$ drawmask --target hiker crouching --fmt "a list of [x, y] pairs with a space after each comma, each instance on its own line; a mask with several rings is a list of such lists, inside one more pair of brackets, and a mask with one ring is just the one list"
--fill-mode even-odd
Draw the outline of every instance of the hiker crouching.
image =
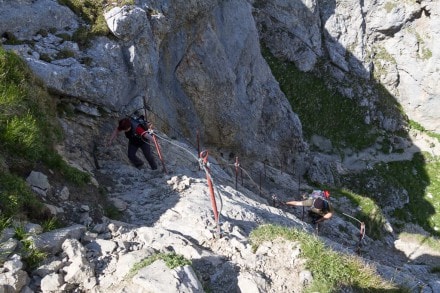
[[331, 194], [326, 190], [324, 191], [315, 191], [309, 195], [307, 199], [300, 201], [289, 201], [285, 202], [286, 205], [293, 206], [302, 206], [310, 208], [308, 212], [309, 215], [312, 219], [312, 223], [315, 224], [328, 220], [333, 216], [334, 210], [333, 205], [329, 202], [328, 198]]
[[147, 142], [152, 140], [151, 136], [148, 132], [148, 128], [141, 124], [134, 121], [130, 118], [124, 118], [119, 121], [118, 125], [112, 134], [107, 144], [109, 146], [119, 133], [123, 131], [128, 140], [128, 157], [135, 167], [140, 168], [144, 165], [143, 161], [139, 159], [136, 155], [137, 151], [140, 147], [145, 158], [148, 162], [152, 170], [157, 170], [157, 165], [152, 154], [150, 146], [151, 145]]

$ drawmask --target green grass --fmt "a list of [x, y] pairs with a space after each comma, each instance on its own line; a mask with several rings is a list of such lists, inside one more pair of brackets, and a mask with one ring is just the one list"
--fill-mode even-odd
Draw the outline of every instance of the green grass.
[[424, 154], [426, 159], [425, 171], [429, 180], [429, 184], [426, 188], [423, 198], [419, 200], [423, 202], [422, 207], [426, 205], [430, 206], [429, 209], [425, 209], [424, 212], [417, 213], [417, 222], [434, 230], [435, 230], [435, 235], [440, 236], [440, 158], [436, 158], [432, 157], [428, 154]]
[[[386, 219], [381, 209], [373, 199], [365, 197], [345, 189], [341, 190], [332, 192], [332, 195], [338, 197], [343, 196], [349, 199], [354, 206], [359, 207], [355, 215], [349, 215], [353, 217], [360, 221], [365, 223], [366, 235], [372, 238], [377, 239], [382, 239], [384, 232], [384, 226]], [[354, 225], [359, 226], [359, 223], [349, 218], [346, 218], [347, 221], [351, 221]], [[343, 211], [339, 211], [342, 213]]]
[[47, 167], [55, 169], [59, 171], [63, 176], [66, 179], [70, 182], [74, 183], [79, 186], [81, 186], [90, 182], [90, 175], [77, 169], [70, 166], [64, 161], [60, 155], [54, 152], [49, 152], [43, 155], [42, 160]]
[[34, 269], [47, 257], [47, 253], [41, 251], [35, 248], [32, 241], [27, 238], [29, 235], [25, 231], [24, 227], [20, 225], [15, 227], [15, 232], [14, 237], [19, 240], [22, 244], [21, 249], [24, 262], [26, 263], [29, 269]]
[[6, 51], [0, 46], [0, 203], [2, 215], [2, 219], [25, 216], [35, 220], [47, 220], [47, 212], [42, 203], [29, 188], [23, 178], [36, 166], [41, 163], [64, 176], [66, 180], [76, 184], [81, 185], [90, 181], [90, 175], [68, 165], [55, 151], [54, 144], [62, 140], [62, 132], [56, 118], [56, 105], [53, 98], [40, 86], [41, 82], [34, 77], [26, 65], [16, 54]]
[[426, 130], [422, 125], [415, 121], [411, 120], [410, 119], [409, 124], [410, 128], [413, 129], [418, 130], [418, 131], [426, 133], [429, 136], [435, 138], [440, 142], [440, 134], [434, 133]]
[[[417, 153], [410, 161], [401, 161], [377, 164], [370, 170], [366, 170], [358, 174], [349, 174], [344, 177], [345, 183], [350, 186], [355, 193], [366, 196], [375, 200], [378, 205], [382, 207], [383, 199], [389, 196], [399, 188], [404, 189], [408, 192], [409, 202], [401, 209], [395, 209], [393, 216], [405, 222], [411, 222], [419, 225], [432, 234], [438, 236], [440, 235], [440, 172], [440, 160], [429, 155]], [[372, 182], [374, 182], [374, 188], [370, 187]]]
[[[2, 173], [0, 176], [0, 203], [2, 215], [4, 219], [12, 218], [18, 214], [27, 216], [32, 219], [40, 219], [45, 218], [46, 213], [43, 204], [37, 199], [23, 179], [14, 174]], [[8, 223], [5, 219], [3, 223]]]
[[12, 220], [11, 217], [8, 217], [3, 214], [1, 214], [0, 217], [0, 233], [3, 233], [1, 232], [12, 224]]
[[157, 253], [135, 264], [131, 269], [129, 273], [130, 276], [134, 276], [139, 270], [150, 265], [157, 260], [161, 259], [164, 261], [168, 268], [173, 269], [177, 267], [188, 265], [192, 265], [191, 261], [186, 259], [181, 255], [173, 253]]
[[306, 260], [306, 268], [311, 271], [313, 278], [313, 282], [306, 290], [306, 292], [318, 292], [322, 293], [329, 292], [337, 292], [342, 288], [351, 288], [357, 292], [366, 292], [386, 290], [389, 292], [400, 292], [401, 289], [385, 281], [376, 273], [374, 269], [357, 257], [336, 252], [327, 247], [315, 236], [300, 230], [274, 225], [263, 225], [252, 231], [250, 235], [250, 240], [254, 251], [265, 241], [271, 241], [277, 238], [281, 238], [287, 241], [292, 241], [299, 242], [301, 246], [301, 257]]
[[[331, 140], [336, 147], [340, 147], [349, 146], [359, 150], [371, 145], [375, 142], [377, 135], [374, 131], [372, 126], [364, 123], [364, 119], [367, 109], [360, 107], [353, 101], [339, 94], [335, 91], [329, 90], [323, 79], [317, 77], [311, 73], [305, 73], [298, 70], [293, 63], [281, 61], [270, 54], [267, 49], [263, 48], [262, 52], [282, 90], [290, 102], [295, 113], [297, 113], [302, 123], [304, 134], [309, 140], [311, 135], [315, 134], [323, 136]], [[359, 133], [363, 134], [361, 137]]]
[[63, 226], [57, 218], [53, 217], [46, 219], [42, 224], [43, 232], [48, 232], [57, 229], [62, 228]]
[[50, 146], [52, 142], [61, 139], [61, 130], [54, 122], [55, 105], [48, 99], [48, 95], [42, 88], [38, 86], [38, 82], [33, 76], [25, 64], [16, 54], [4, 51], [0, 46], [0, 152], [6, 152], [10, 156], [34, 162], [40, 159]]
[[111, 219], [117, 220], [121, 220], [122, 218], [123, 213], [116, 208], [113, 204], [110, 203], [103, 206], [105, 207], [103, 208], [105, 216]]

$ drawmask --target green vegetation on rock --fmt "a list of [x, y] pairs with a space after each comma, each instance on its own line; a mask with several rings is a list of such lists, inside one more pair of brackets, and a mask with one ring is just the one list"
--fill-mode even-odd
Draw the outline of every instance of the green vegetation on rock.
[[[375, 142], [377, 135], [371, 125], [364, 124], [364, 119], [367, 109], [359, 107], [355, 102], [328, 88], [323, 79], [317, 77], [312, 73], [304, 73], [297, 69], [293, 63], [289, 62], [284, 62], [271, 55], [267, 49], [263, 49], [263, 54], [279, 84], [282, 90], [290, 102], [295, 113], [297, 113], [302, 123], [304, 134], [309, 139], [314, 134], [322, 136], [331, 140], [334, 146], [341, 148], [345, 146], [350, 146], [359, 150], [371, 145]], [[362, 133], [361, 137], [358, 133]]]
[[301, 246], [301, 257], [306, 260], [306, 269], [310, 270], [313, 276], [313, 282], [306, 288], [306, 292], [338, 292], [345, 288], [351, 288], [353, 292], [402, 292], [403, 289], [395, 286], [385, 281], [375, 272], [374, 268], [363, 262], [361, 258], [352, 255], [339, 253], [330, 249], [315, 236], [300, 230], [285, 227], [276, 225], [263, 225], [252, 231], [250, 235], [250, 241], [255, 251], [265, 241], [271, 241], [280, 237], [286, 241], [299, 242]]
[[68, 165], [54, 149], [54, 145], [62, 139], [62, 132], [56, 118], [56, 105], [54, 101], [42, 86], [40, 81], [35, 78], [19, 56], [0, 47], [0, 199], [1, 215], [3, 224], [12, 217], [26, 217], [39, 221], [47, 220], [49, 216], [41, 202], [30, 189], [23, 178], [32, 169], [41, 164], [59, 172], [67, 180], [78, 185], [90, 182], [90, 175]]

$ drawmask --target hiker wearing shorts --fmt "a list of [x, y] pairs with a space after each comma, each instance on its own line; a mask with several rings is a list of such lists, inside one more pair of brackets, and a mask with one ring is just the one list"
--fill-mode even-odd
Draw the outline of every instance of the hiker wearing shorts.
[[298, 206], [309, 207], [309, 215], [312, 219], [312, 223], [315, 224], [328, 220], [333, 216], [334, 210], [332, 205], [327, 198], [331, 195], [327, 190], [321, 192], [322, 195], [315, 195], [312, 193], [307, 199], [300, 201], [289, 201], [285, 202], [286, 205], [293, 206]]

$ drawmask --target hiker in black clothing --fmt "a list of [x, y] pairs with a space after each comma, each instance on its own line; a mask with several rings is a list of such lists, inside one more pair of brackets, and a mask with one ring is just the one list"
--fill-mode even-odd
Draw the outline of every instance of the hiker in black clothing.
[[[125, 135], [128, 139], [128, 157], [133, 164], [138, 168], [141, 168], [144, 163], [136, 155], [137, 151], [140, 147], [142, 151], [152, 170], [156, 170], [157, 166], [153, 156], [151, 152], [150, 145], [147, 140], [153, 140], [147, 129], [141, 123], [137, 123], [129, 118], [125, 118], [120, 120], [117, 128], [113, 132], [107, 144], [109, 146], [116, 137], [121, 131], [124, 131]], [[151, 127], [151, 124], [148, 126]]]
[[285, 202], [286, 205], [295, 206], [299, 206], [310, 207], [309, 215], [312, 219], [312, 223], [315, 224], [319, 223], [323, 221], [328, 220], [333, 216], [334, 210], [332, 204], [328, 200], [330, 193], [326, 190], [320, 191], [320, 195], [316, 195], [316, 193], [312, 193], [308, 198], [302, 201], [291, 201]]

